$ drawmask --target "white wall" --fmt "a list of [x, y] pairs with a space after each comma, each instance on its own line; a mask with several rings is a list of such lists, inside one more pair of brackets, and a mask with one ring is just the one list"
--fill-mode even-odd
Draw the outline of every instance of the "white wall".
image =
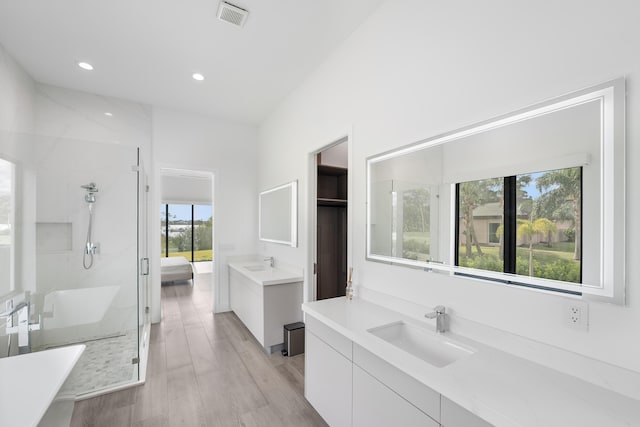
[[[309, 267], [308, 191], [309, 153], [334, 141], [352, 129], [350, 210], [353, 214], [353, 260], [356, 281], [364, 287], [430, 306], [443, 303], [457, 316], [640, 372], [640, 342], [637, 338], [637, 326], [640, 322], [640, 264], [627, 262], [627, 307], [590, 303], [590, 330], [585, 333], [563, 327], [564, 298], [524, 289], [457, 278], [448, 278], [400, 267], [365, 261], [365, 159], [369, 156], [503, 114], [516, 109], [621, 76], [627, 76], [628, 90], [627, 118], [635, 118], [640, 89], [636, 82], [640, 76], [640, 28], [636, 24], [637, 4], [621, 0], [606, 2], [566, 0], [546, 4], [503, 0], [444, 2], [426, 2], [419, 0], [400, 0], [384, 3], [333, 55], [264, 122], [260, 129], [260, 189], [295, 179], [300, 179], [300, 245], [297, 249], [262, 244], [260, 248], [289, 263]], [[640, 161], [638, 146], [639, 122], [630, 119], [627, 124], [627, 219], [640, 217], [640, 203], [635, 186], [640, 180], [640, 170], [631, 167]], [[639, 259], [640, 224], [627, 220], [627, 260]], [[305, 297], [310, 296], [310, 283], [307, 279]]]
[[5, 132], [32, 132], [34, 124], [34, 101], [35, 83], [31, 78], [12, 58], [0, 44], [0, 131]]
[[[257, 190], [256, 186], [257, 152], [257, 129], [250, 126], [232, 124], [209, 117], [162, 108], [153, 108], [153, 130], [154, 182], [160, 182], [160, 168], [189, 170], [213, 173], [214, 200], [213, 198], [215, 279], [214, 298], [216, 312], [229, 310], [229, 296], [227, 256], [256, 253], [257, 219]], [[152, 262], [153, 287], [152, 292], [152, 322], [160, 321], [160, 285], [159, 262]], [[156, 187], [153, 191], [150, 220], [152, 224], [159, 224], [160, 189]], [[151, 233], [151, 248], [160, 248], [160, 233]]]

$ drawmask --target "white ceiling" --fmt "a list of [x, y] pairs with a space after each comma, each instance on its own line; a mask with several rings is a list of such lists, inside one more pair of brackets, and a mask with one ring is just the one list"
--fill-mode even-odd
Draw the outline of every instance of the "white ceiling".
[[[48, 84], [211, 115], [244, 123], [258, 123], [320, 64], [383, 0], [239, 0], [230, 2], [250, 11], [243, 29], [216, 19], [218, 0], [0, 0], [0, 42], [36, 81]], [[82, 60], [92, 63], [96, 69], [91, 72], [81, 71], [75, 63]], [[205, 82], [196, 82], [190, 77], [196, 71], [205, 75]]]

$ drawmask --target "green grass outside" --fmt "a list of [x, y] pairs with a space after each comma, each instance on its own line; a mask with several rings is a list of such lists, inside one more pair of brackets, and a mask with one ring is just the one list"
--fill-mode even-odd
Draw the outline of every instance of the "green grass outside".
[[428, 261], [430, 257], [429, 253], [430, 240], [430, 236], [429, 232], [403, 232], [402, 236], [403, 242], [403, 257], [420, 261]]
[[535, 251], [539, 250], [547, 252], [563, 252], [570, 253], [572, 257], [575, 249], [575, 242], [555, 242], [549, 246], [545, 243], [534, 244], [533, 247]]
[[[558, 248], [546, 248], [545, 244], [534, 246], [533, 256], [534, 268], [534, 276], [537, 277], [574, 282], [580, 282], [580, 261], [573, 260], [573, 246], [563, 245], [565, 250], [570, 249], [566, 252], [560, 252]], [[499, 258], [499, 247], [481, 246], [483, 256], [478, 256], [474, 246], [472, 257], [465, 257], [465, 246], [459, 247], [460, 265], [462, 265], [483, 270], [502, 271], [503, 267], [502, 261]], [[527, 275], [529, 270], [529, 251], [528, 247], [517, 247], [516, 271], [520, 274]], [[545, 248], [545, 250], [541, 249], [535, 249], [535, 247]]]
[[403, 235], [403, 241], [414, 240], [416, 240], [422, 243], [428, 244], [430, 236], [429, 232], [403, 232], [402, 237]]
[[[194, 262], [203, 261], [213, 261], [213, 249], [203, 250], [194, 251]], [[169, 252], [169, 257], [173, 257], [182, 256], [189, 260], [191, 259], [191, 251], [186, 251], [182, 252]]]
[[[533, 256], [542, 263], [551, 262], [559, 258], [579, 263], [580, 262], [573, 259], [574, 251], [574, 244], [570, 242], [563, 242], [559, 244], [555, 242], [550, 249], [544, 244], [534, 245], [534, 251]], [[499, 246], [481, 246], [483, 254], [487, 254], [499, 257]], [[518, 247], [516, 251], [518, 256], [529, 257], [529, 251], [528, 247]], [[463, 244], [459, 248], [459, 252], [460, 256], [465, 256], [466, 248]], [[473, 245], [472, 252], [474, 255], [478, 253]]]

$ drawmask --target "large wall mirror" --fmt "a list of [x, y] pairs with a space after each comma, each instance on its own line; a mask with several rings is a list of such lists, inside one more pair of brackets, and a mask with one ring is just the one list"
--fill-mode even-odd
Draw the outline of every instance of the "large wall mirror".
[[263, 241], [288, 245], [293, 247], [297, 247], [297, 180], [283, 185], [261, 192], [259, 196], [259, 239]]
[[624, 303], [624, 178], [625, 84], [622, 78], [543, 103], [479, 124], [371, 157], [367, 161], [367, 259], [557, 292], [584, 295], [620, 304]]

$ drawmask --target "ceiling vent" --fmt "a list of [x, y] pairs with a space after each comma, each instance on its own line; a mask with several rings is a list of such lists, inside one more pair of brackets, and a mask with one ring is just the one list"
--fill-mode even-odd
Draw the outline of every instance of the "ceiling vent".
[[218, 19], [229, 23], [239, 27], [242, 27], [244, 24], [248, 15], [248, 11], [232, 4], [223, 1], [220, 4], [217, 15]]

